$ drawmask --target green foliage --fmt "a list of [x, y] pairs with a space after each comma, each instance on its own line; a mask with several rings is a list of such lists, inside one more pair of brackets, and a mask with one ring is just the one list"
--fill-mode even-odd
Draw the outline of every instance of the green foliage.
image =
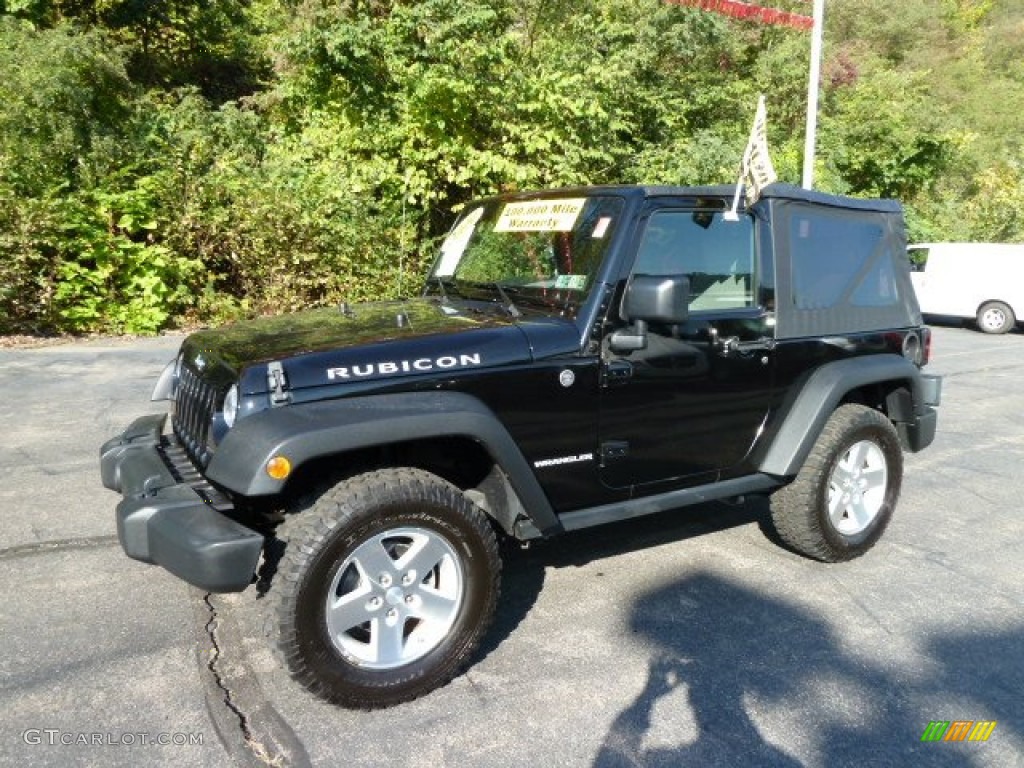
[[457, 275], [462, 280], [485, 283], [493, 282], [512, 283], [548, 277], [554, 270], [554, 258], [551, 252], [551, 234], [543, 232], [501, 233], [488, 228], [477, 233], [469, 253], [460, 262]]
[[961, 32], [972, 32], [978, 29], [981, 24], [991, 12], [995, 4], [995, 0], [943, 0], [946, 22], [955, 30]]
[[[782, 180], [798, 182], [802, 161], [808, 42], [804, 33], [746, 23], [656, 0], [365, 0], [337, 3], [320, 0], [0, 0], [0, 311], [0, 330], [152, 332], [169, 325], [414, 293], [453, 212], [471, 198], [506, 190], [593, 183], [733, 183], [758, 92], [767, 94], [770, 147]], [[914, 239], [1023, 239], [1019, 116], [1024, 110], [1024, 66], [1018, 53], [1024, 10], [1016, 0], [904, 0], [896, 14], [890, 0], [846, 0], [828, 5], [816, 179], [828, 191], [900, 197]]]
[[[311, 123], [348, 141], [350, 149], [368, 161], [389, 157], [405, 183], [405, 194], [414, 205], [450, 207], [473, 195], [502, 189], [635, 179], [638, 155], [650, 144], [680, 135], [683, 124], [710, 125], [723, 112], [739, 123], [741, 112], [734, 103], [685, 97], [702, 91], [696, 86], [717, 70], [717, 43], [725, 37], [723, 24], [713, 17], [651, 2], [578, 3], [553, 7], [549, 4], [431, 0], [393, 7], [389, 14], [369, 15], [335, 5], [304, 18], [282, 43], [289, 62], [281, 77], [282, 106], [300, 132]], [[642, 158], [642, 170], [663, 167], [657, 160]]]
[[855, 62], [865, 55], [883, 60], [890, 69], [905, 66], [915, 67], [919, 57], [925, 61], [932, 60], [937, 51], [945, 50], [948, 35], [945, 20], [955, 11], [952, 7], [958, 0], [902, 0], [897, 9], [891, 0], [844, 0], [826, 4], [827, 38], [834, 46], [846, 51]]
[[848, 193], [865, 196], [911, 199], [930, 190], [933, 182], [951, 161], [957, 138], [942, 132], [937, 117], [929, 108], [923, 85], [917, 78], [887, 70], [876, 70], [849, 87], [836, 89], [821, 122], [821, 155], [826, 172], [821, 183]]
[[232, 295], [244, 300], [250, 310], [260, 312], [284, 311], [308, 305], [379, 297], [414, 290], [423, 266], [414, 253], [404, 253], [416, 235], [403, 220], [402, 201], [397, 193], [381, 200], [376, 186], [393, 175], [393, 169], [373, 162], [362, 163], [337, 148], [337, 136], [311, 123], [301, 136], [270, 137], [257, 114], [230, 105], [214, 111], [194, 92], [174, 102], [154, 105], [147, 141], [164, 162], [154, 174], [154, 184], [161, 201], [159, 219], [166, 228], [165, 243], [176, 253], [196, 253], [208, 271], [207, 282], [193, 310], [199, 315], [228, 310], [221, 296]]
[[152, 218], [153, 201], [143, 186], [121, 194], [95, 193], [91, 198], [65, 201], [61, 215], [62, 243], [73, 256], [60, 263], [57, 270], [59, 280], [54, 295], [54, 307], [63, 327], [73, 331], [111, 330], [132, 333], [153, 333], [164, 326], [171, 313], [189, 304], [189, 280], [203, 268], [198, 260], [177, 256], [166, 247], [154, 242], [158, 224]]
[[1024, 242], [1024, 166], [1019, 162], [1008, 162], [985, 170], [977, 176], [978, 189], [965, 208], [966, 219], [971, 222], [970, 239], [997, 242]]
[[0, 86], [0, 200], [4, 202], [0, 231], [0, 305], [3, 330], [24, 327], [85, 332], [101, 330], [152, 333], [190, 304], [190, 285], [204, 269], [192, 256], [174, 252], [160, 242], [164, 233], [158, 223], [159, 200], [143, 168], [122, 161], [136, 153], [143, 117], [137, 106], [137, 93], [124, 71], [122, 52], [101, 32], [78, 33], [66, 27], [37, 31], [3, 18], [0, 28], [0, 66], [10, 75]]
[[129, 112], [133, 90], [117, 53], [101, 33], [76, 34], [66, 29], [37, 32], [8, 18], [0, 18], [0, 70], [6, 74], [0, 82], [0, 250], [0, 328], [28, 323], [37, 327], [51, 324], [53, 298], [63, 259], [74, 255], [66, 236], [66, 212], [75, 205], [73, 197], [109, 164], [109, 156], [120, 148], [120, 123]]
[[130, 112], [134, 89], [125, 71], [120, 53], [101, 32], [77, 33], [66, 27], [40, 32], [0, 16], [0, 98], [0, 181], [20, 195], [37, 196], [66, 182], [78, 186], [85, 177], [107, 163], [105, 156], [117, 151], [123, 123]]
[[59, 28], [70, 23], [83, 27], [101, 28], [122, 48], [129, 73], [138, 84], [168, 88], [190, 85], [199, 86], [208, 97], [221, 101], [252, 93], [268, 73], [268, 65], [258, 49], [261, 27], [247, 0], [160, 0], [154, 3], [135, 0], [0, 0], [0, 11], [24, 20], [36, 29]]

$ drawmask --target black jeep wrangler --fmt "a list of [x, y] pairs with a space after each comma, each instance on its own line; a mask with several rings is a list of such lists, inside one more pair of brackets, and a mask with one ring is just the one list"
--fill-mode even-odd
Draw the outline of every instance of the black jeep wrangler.
[[812, 558], [833, 563], [862, 555], [878, 540], [893, 514], [901, 486], [903, 451], [920, 451], [933, 441], [942, 380], [922, 373], [930, 346], [909, 277], [901, 208], [895, 201], [843, 199], [775, 183], [748, 209], [730, 213], [731, 187], [595, 187], [510, 195], [471, 203], [449, 233], [418, 298], [311, 311], [194, 333], [159, 378], [153, 398], [171, 400], [171, 413], [143, 417], [101, 448], [102, 481], [125, 496], [116, 509], [119, 539], [129, 557], [158, 565], [206, 591], [240, 591], [256, 581], [257, 569], [276, 573], [267, 593], [277, 643], [294, 677], [320, 697], [345, 706], [373, 708], [410, 700], [448, 682], [471, 656], [495, 612], [501, 567], [497, 537], [525, 540], [744, 494], [770, 493], [773, 522], [783, 542]]

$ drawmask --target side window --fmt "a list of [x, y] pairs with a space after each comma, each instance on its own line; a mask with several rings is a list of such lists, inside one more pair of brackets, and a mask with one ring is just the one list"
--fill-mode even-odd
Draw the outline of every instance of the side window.
[[755, 305], [754, 238], [752, 218], [743, 215], [738, 223], [725, 221], [720, 211], [690, 210], [686, 211], [657, 211], [650, 217], [641, 242], [634, 267], [634, 274], [661, 275], [688, 275], [691, 287], [690, 311], [705, 311], [751, 307]]
[[929, 249], [925, 248], [908, 248], [908, 256], [911, 267], [911, 271], [918, 272], [925, 272], [929, 253]]
[[816, 211], [811, 215], [794, 217], [791, 221], [792, 234], [791, 249], [794, 306], [801, 310], [823, 310], [845, 305], [857, 307], [878, 307], [895, 305], [899, 298], [891, 253], [879, 223], [838, 212], [834, 213]]

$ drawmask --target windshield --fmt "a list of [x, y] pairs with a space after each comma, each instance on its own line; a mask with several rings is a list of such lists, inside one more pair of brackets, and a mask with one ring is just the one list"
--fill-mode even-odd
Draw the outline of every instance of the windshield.
[[535, 307], [554, 308], [570, 314], [585, 301], [620, 217], [624, 201], [616, 197], [561, 197], [519, 201], [491, 201], [470, 205], [444, 242], [427, 287], [428, 291], [455, 293], [466, 298], [484, 298], [500, 300], [512, 309]]

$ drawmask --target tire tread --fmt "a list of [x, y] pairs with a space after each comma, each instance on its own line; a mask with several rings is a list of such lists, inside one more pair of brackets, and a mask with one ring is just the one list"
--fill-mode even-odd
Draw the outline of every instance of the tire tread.
[[[836, 409], [830, 417], [793, 482], [772, 494], [770, 507], [773, 526], [783, 542], [793, 549], [813, 559], [825, 562], [837, 562], [849, 560], [864, 554], [883, 531], [888, 522], [889, 514], [879, 521], [878, 529], [872, 533], [870, 544], [863, 547], [838, 547], [829, 541], [820, 518], [820, 501], [823, 485], [827, 483], [837, 449], [851, 431], [873, 427], [879, 429], [899, 446], [895, 428], [884, 414], [862, 405], [846, 404]], [[888, 469], [896, 484], [896, 496], [891, 500], [894, 507], [902, 475], [902, 454], [898, 453], [901, 461]]]
[[[496, 537], [485, 514], [456, 487], [429, 472], [413, 468], [389, 468], [365, 473], [340, 482], [317, 495], [313, 493], [301, 498], [278, 528], [276, 535], [286, 545], [265, 602], [264, 632], [276, 641], [273, 645], [294, 679], [315, 695], [332, 703], [355, 709], [372, 710], [412, 700], [446, 684], [468, 663], [492, 620], [500, 588], [501, 564]], [[375, 699], [351, 696], [324, 683], [305, 660], [299, 647], [295, 609], [304, 574], [337, 528], [357, 523], [374, 506], [398, 498], [417, 498], [446, 506], [457, 506], [464, 520], [484, 544], [491, 574], [490, 597], [483, 624], [472, 639], [448, 662], [439, 682], [431, 687], [411, 690], [404, 695]]]

